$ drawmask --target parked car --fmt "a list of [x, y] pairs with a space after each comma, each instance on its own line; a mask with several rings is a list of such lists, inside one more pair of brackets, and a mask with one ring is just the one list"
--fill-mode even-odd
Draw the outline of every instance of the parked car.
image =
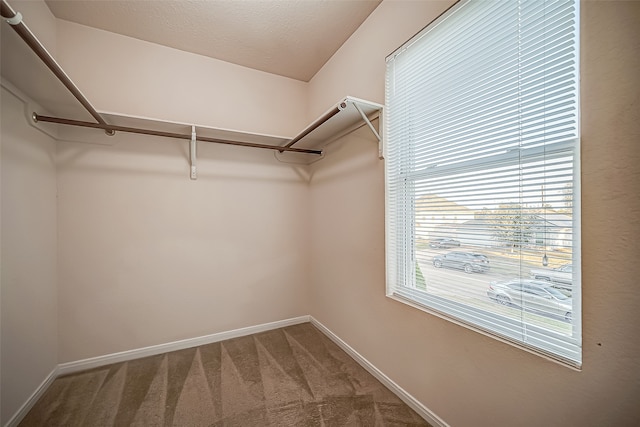
[[556, 268], [550, 269], [530, 269], [530, 278], [537, 280], [542, 280], [562, 285], [566, 285], [571, 286], [573, 282], [573, 267], [571, 263], [568, 263]]
[[488, 257], [482, 254], [466, 252], [453, 251], [443, 255], [438, 255], [433, 258], [433, 265], [438, 268], [443, 267], [455, 268], [464, 270], [466, 273], [481, 272], [489, 271], [490, 267]]
[[431, 240], [429, 244], [429, 247], [438, 249], [447, 248], [459, 247], [460, 246], [460, 242], [456, 240], [449, 238], [439, 238], [437, 239]]
[[571, 320], [573, 307], [572, 298], [559, 291], [547, 282], [516, 278], [508, 281], [492, 281], [489, 286], [487, 294], [490, 299], [507, 306], [515, 306], [527, 310], [535, 311], [544, 314], [562, 318], [569, 321]]

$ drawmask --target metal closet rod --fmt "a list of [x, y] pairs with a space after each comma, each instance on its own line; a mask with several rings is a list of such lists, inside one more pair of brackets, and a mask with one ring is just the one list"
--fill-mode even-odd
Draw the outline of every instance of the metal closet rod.
[[[0, 14], [33, 51], [98, 123], [95, 123], [40, 115], [33, 113], [33, 121], [38, 121], [91, 128], [102, 129], [109, 135], [113, 135], [117, 131], [148, 135], [191, 140], [191, 135], [182, 134], [129, 127], [113, 125], [108, 124], [68, 76], [47, 50], [24, 23], [21, 14], [15, 11], [5, 0], [1, 0], [0, 7]], [[292, 148], [288, 146], [283, 147], [265, 144], [251, 143], [204, 137], [198, 137], [197, 140], [207, 142], [264, 149], [321, 155], [323, 151], [317, 150]]]
[[102, 117], [78, 88], [46, 49], [23, 22], [21, 14], [15, 12], [5, 0], [1, 0], [0, 9], [0, 14], [10, 25], [14, 30], [53, 73], [60, 81], [82, 105], [96, 121], [100, 124], [106, 125], [106, 121]]
[[304, 130], [298, 135], [289, 141], [284, 147], [289, 148], [299, 141], [307, 135], [330, 119], [341, 111], [346, 108], [347, 104], [343, 101], [337, 106], [318, 119]]
[[[190, 140], [192, 139], [191, 134], [183, 134], [146, 129], [122, 126], [96, 123], [40, 115], [33, 113], [32, 119], [37, 122], [46, 122], [67, 125], [115, 131], [163, 137]], [[197, 136], [198, 141], [248, 147], [311, 154], [321, 155], [323, 151], [319, 150], [305, 149], [285, 147], [273, 145], [254, 143], [234, 141], [208, 137]]]

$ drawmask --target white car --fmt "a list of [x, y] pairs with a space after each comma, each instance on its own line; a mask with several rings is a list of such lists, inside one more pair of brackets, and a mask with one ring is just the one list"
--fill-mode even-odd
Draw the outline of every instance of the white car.
[[525, 310], [533, 311], [554, 317], [559, 317], [571, 322], [573, 305], [572, 299], [548, 283], [544, 282], [517, 278], [512, 280], [500, 282], [496, 281], [491, 282], [487, 291], [487, 294], [489, 298], [503, 305], [519, 307]]
[[537, 280], [542, 280], [562, 285], [567, 285], [571, 286], [573, 283], [573, 267], [571, 263], [555, 268], [551, 269], [530, 269], [530, 278]]

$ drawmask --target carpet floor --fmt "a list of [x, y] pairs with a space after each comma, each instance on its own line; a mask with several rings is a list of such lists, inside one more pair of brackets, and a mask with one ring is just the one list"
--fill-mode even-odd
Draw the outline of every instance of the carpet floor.
[[308, 322], [248, 336], [111, 365], [57, 378], [23, 420], [19, 426], [215, 426], [430, 426], [426, 422], [321, 332]]

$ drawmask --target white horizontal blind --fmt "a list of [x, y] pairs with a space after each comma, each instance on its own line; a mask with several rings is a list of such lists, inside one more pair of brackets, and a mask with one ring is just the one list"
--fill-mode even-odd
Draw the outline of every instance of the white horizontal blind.
[[386, 142], [387, 239], [387, 278], [388, 294], [577, 366], [581, 365], [579, 198], [578, 32], [578, 0], [473, 1], [462, 1], [387, 58], [385, 122]]

